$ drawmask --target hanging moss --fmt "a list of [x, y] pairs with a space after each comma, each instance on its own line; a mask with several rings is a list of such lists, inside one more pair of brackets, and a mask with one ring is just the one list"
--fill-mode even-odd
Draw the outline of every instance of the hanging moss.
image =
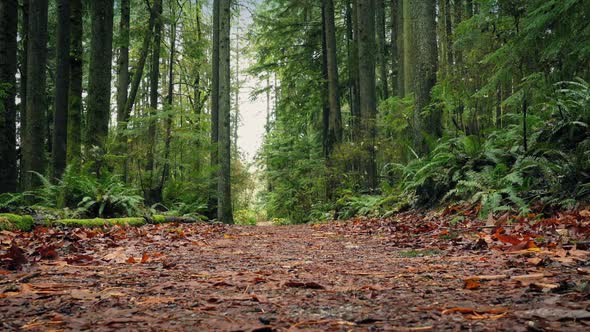
[[98, 227], [119, 225], [134, 226], [141, 226], [147, 223], [143, 217], [130, 217], [128, 218], [122, 218], [104, 219], [100, 218], [90, 219], [66, 219], [58, 220], [52, 223], [54, 225], [60, 225], [70, 227]]
[[25, 216], [21, 216], [13, 214], [0, 214], [0, 230], [4, 230], [15, 231], [13, 230], [29, 231], [33, 228], [34, 222], [33, 218], [27, 215]]

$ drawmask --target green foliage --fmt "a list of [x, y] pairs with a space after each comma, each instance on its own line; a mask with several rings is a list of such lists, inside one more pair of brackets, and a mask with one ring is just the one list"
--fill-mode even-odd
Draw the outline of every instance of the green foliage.
[[236, 224], [243, 225], [248, 225], [255, 226], [258, 220], [258, 216], [254, 211], [248, 210], [239, 210], [234, 212], [234, 219]]
[[5, 214], [0, 214], [0, 231], [3, 230], [13, 231], [15, 230], [28, 231], [32, 230], [34, 225], [34, 221], [32, 217], [27, 215], [22, 216], [13, 214], [9, 214], [3, 213]]
[[75, 211], [75, 215], [104, 217], [109, 216], [133, 216], [140, 215], [143, 208], [143, 198], [137, 194], [137, 191], [125, 185], [117, 175], [105, 175], [100, 178], [82, 173], [77, 173], [68, 167], [62, 179], [53, 183], [40, 174], [36, 173], [43, 186], [30, 193], [36, 203], [44, 207], [59, 208], [66, 207]]

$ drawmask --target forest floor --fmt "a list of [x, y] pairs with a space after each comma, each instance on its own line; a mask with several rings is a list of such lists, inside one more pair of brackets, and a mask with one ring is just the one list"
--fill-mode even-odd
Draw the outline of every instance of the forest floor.
[[[360, 219], [344, 222], [312, 225], [252, 227], [209, 224], [149, 225], [136, 228], [115, 227], [106, 230], [37, 228], [33, 233], [0, 232], [0, 330], [46, 331], [71, 330], [123, 331], [128, 330], [259, 331], [448, 331], [463, 330], [486, 331], [578, 331], [590, 329], [590, 254], [581, 238], [589, 235], [590, 214], [583, 211], [531, 224], [524, 221], [509, 223], [504, 220], [472, 221], [468, 218], [458, 223], [450, 217], [410, 213], [379, 220]], [[574, 246], [565, 236], [579, 238]], [[532, 232], [537, 232], [535, 241], [530, 240]]]

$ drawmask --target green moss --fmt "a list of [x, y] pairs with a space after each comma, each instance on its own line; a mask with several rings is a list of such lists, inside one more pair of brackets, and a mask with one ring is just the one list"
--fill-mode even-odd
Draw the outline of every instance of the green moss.
[[33, 228], [34, 222], [33, 218], [27, 215], [25, 216], [21, 216], [13, 214], [0, 214], [0, 230], [8, 230], [12, 231], [14, 230], [29, 231]]
[[403, 251], [399, 252], [399, 256], [403, 258], [413, 258], [420, 257], [439, 256], [443, 255], [447, 252], [441, 250], [435, 249], [424, 249], [422, 250], [413, 250]]
[[156, 224], [161, 224], [166, 222], [166, 217], [163, 215], [153, 215], [152, 218], [153, 223]]
[[145, 224], [145, 219], [141, 217], [130, 217], [128, 218], [122, 218], [104, 219], [100, 218], [90, 219], [64, 219], [53, 222], [54, 225], [61, 225], [71, 227], [98, 227], [120, 225], [137, 226], [141, 226]]

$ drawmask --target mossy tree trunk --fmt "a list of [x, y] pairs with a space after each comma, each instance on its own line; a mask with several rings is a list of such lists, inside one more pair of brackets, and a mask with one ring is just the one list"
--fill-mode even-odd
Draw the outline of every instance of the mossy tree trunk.
[[44, 174], [46, 164], [45, 151], [46, 115], [47, 109], [46, 86], [47, 43], [48, 37], [47, 30], [48, 0], [30, 0], [30, 17], [35, 18], [29, 20], [29, 36], [27, 56], [27, 82], [26, 105], [26, 118], [25, 139], [23, 143], [23, 190], [29, 190], [39, 185], [40, 181], [32, 172]]
[[413, 119], [413, 142], [414, 150], [420, 155], [428, 154], [428, 146], [426, 137], [437, 138], [442, 136], [441, 112], [437, 110], [430, 110], [425, 114], [425, 110], [431, 99], [431, 91], [436, 82], [437, 62], [437, 50], [435, 12], [436, 6], [436, 0], [404, 0], [404, 43], [405, 91], [413, 94], [415, 103]]
[[220, 167], [218, 187], [218, 220], [227, 224], [233, 224], [232, 202], [231, 195], [231, 130], [230, 125], [231, 107], [230, 92], [231, 88], [230, 45], [231, 0], [220, 0], [219, 5], [219, 107], [219, 159]]
[[16, 106], [15, 102], [16, 92], [17, 46], [18, 14], [18, 0], [7, 0], [0, 2], [0, 161], [0, 193], [13, 192], [17, 190], [17, 166], [16, 143]]
[[375, 146], [376, 142], [376, 115], [377, 111], [376, 98], [375, 63], [375, 7], [374, 0], [357, 0], [358, 28], [359, 43], [358, 52], [359, 71], [360, 105], [363, 139], [366, 154], [363, 162], [365, 177], [365, 189], [369, 191], [375, 190], [377, 186], [377, 171]]
[[[90, 2], [91, 30], [91, 39], [89, 72], [87, 106], [87, 123], [85, 141], [86, 149], [98, 148], [97, 153], [104, 153], [107, 136], [110, 113], [111, 81], [112, 57], [113, 23], [113, 0], [95, 0]], [[95, 170], [99, 172], [99, 165], [96, 165]]]
[[70, 74], [70, 0], [58, 0], [57, 3], [58, 14], [56, 56], [56, 68], [53, 129], [52, 160], [52, 177], [55, 179], [60, 179], [66, 167], [67, 155], [67, 130]]

